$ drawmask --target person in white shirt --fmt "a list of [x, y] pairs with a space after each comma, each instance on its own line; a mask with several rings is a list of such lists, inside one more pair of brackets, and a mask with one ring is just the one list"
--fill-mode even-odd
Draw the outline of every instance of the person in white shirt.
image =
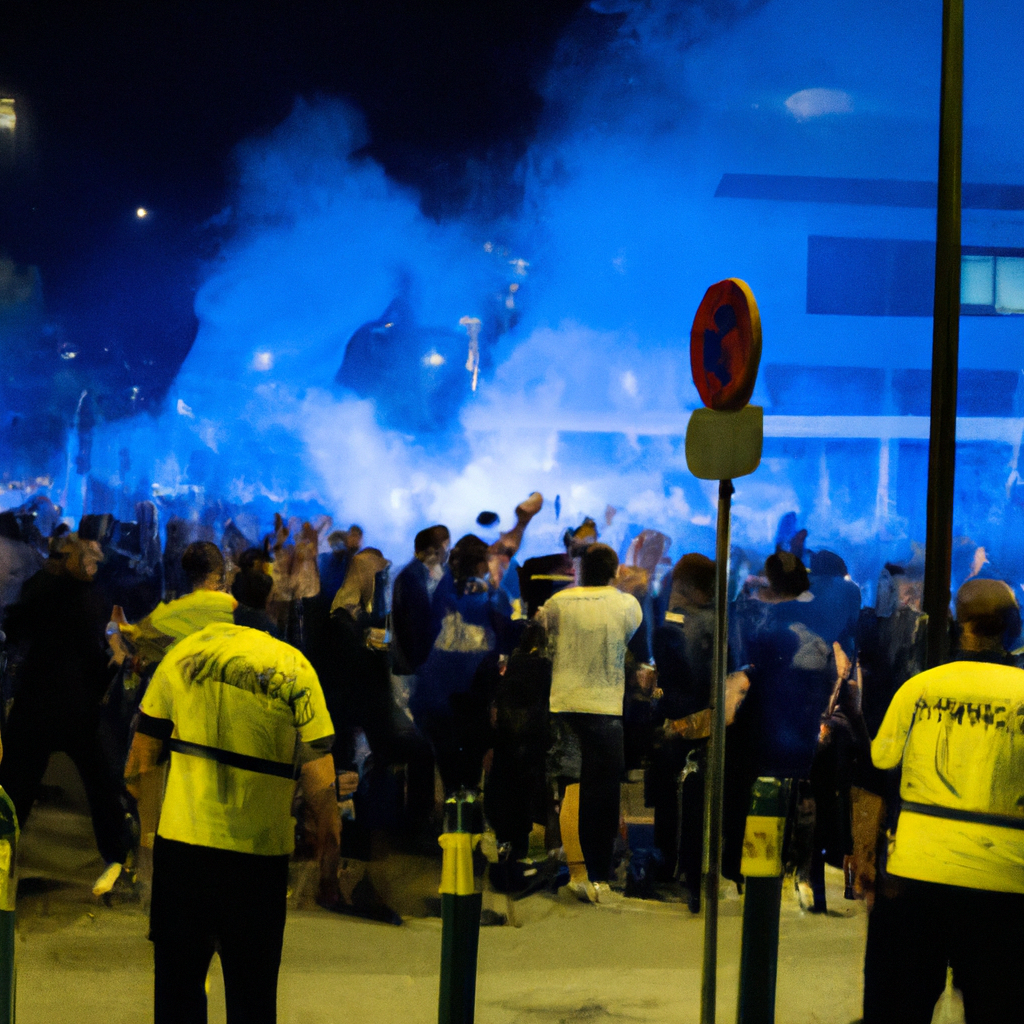
[[561, 813], [562, 838], [570, 869], [570, 887], [582, 901], [598, 902], [607, 889], [613, 846], [619, 819], [619, 788], [624, 766], [622, 712], [625, 683], [626, 645], [641, 624], [642, 612], [638, 600], [612, 586], [619, 569], [618, 557], [610, 546], [592, 543], [581, 558], [581, 585], [555, 593], [537, 613], [537, 620], [545, 627], [553, 660], [550, 706], [557, 732], [579, 749], [579, 785], [567, 785]]

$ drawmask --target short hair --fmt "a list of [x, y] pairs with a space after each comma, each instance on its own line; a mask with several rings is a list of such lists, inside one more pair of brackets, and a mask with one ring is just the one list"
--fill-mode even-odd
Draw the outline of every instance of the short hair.
[[450, 533], [447, 527], [439, 524], [423, 529], [416, 534], [414, 541], [414, 552], [418, 554], [427, 550], [441, 547], [444, 543], [450, 540]]
[[1012, 634], [1011, 640], [1019, 633], [1021, 626], [1020, 610], [1014, 593], [1008, 584], [999, 580], [974, 578], [967, 581], [958, 589], [955, 601], [957, 623], [961, 626], [969, 625], [972, 632], [980, 636], [992, 639]]
[[273, 585], [273, 580], [270, 575], [255, 566], [237, 572], [230, 591], [240, 604], [259, 610], [265, 610]]
[[832, 577], [845, 577], [848, 573], [848, 568], [842, 557], [835, 553], [826, 549], [822, 549], [811, 554], [810, 572], [817, 576]]
[[240, 571], [256, 570], [266, 573], [265, 567], [271, 563], [271, 559], [265, 550], [259, 547], [250, 547], [241, 552], [237, 559], [237, 564]]
[[765, 573], [774, 592], [780, 596], [797, 597], [807, 591], [810, 585], [807, 571], [801, 560], [790, 552], [782, 551], [769, 556], [765, 564]]
[[709, 600], [713, 599], [715, 592], [716, 562], [701, 553], [687, 553], [681, 557], [672, 569], [672, 585], [677, 586], [685, 586], [706, 596]]
[[181, 560], [181, 567], [191, 587], [195, 587], [200, 584], [215, 572], [223, 576], [225, 571], [225, 564], [223, 556], [219, 549], [214, 543], [206, 541], [198, 541], [188, 545], [182, 555]]
[[601, 543], [593, 543], [588, 546], [582, 555], [581, 572], [581, 586], [606, 586], [615, 578], [619, 565], [619, 560], [617, 554], [609, 545]]

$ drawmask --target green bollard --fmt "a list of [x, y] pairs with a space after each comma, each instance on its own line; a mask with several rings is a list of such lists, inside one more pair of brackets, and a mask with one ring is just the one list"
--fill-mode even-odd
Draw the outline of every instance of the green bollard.
[[438, 1024], [473, 1024], [475, 1008], [475, 993], [479, 931], [483, 892], [475, 891], [472, 853], [483, 832], [483, 813], [475, 793], [461, 790], [445, 802], [445, 830], [439, 840], [443, 850], [442, 872], [440, 890], [442, 906], [442, 940]]
[[790, 799], [791, 780], [761, 777], [755, 781], [744, 835], [742, 867], [745, 883], [737, 1023], [742, 1024], [774, 1024], [779, 936], [779, 920], [784, 870], [783, 850]]
[[15, 907], [17, 883], [16, 872], [17, 844], [20, 832], [14, 806], [8, 795], [0, 787], [0, 1024], [13, 1024], [15, 1017], [16, 982], [15, 973]]

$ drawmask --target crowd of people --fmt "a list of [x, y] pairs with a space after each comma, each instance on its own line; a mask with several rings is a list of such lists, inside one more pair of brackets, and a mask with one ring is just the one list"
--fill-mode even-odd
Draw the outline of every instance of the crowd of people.
[[[462, 790], [479, 791], [498, 848], [487, 869], [494, 887], [513, 894], [563, 886], [584, 903], [605, 903], [631, 895], [682, 899], [699, 912], [705, 750], [709, 733], [716, 566], [696, 551], [668, 562], [669, 537], [647, 530], [634, 539], [623, 563], [590, 518], [565, 533], [563, 551], [518, 561], [525, 530], [544, 502], [536, 492], [515, 509], [513, 527], [500, 533], [496, 513], [480, 513], [478, 531], [455, 541], [440, 523], [417, 533], [411, 559], [397, 573], [357, 526], [333, 531], [331, 521], [277, 521], [265, 538], [249, 537], [231, 520], [218, 540], [180, 518], [167, 523], [163, 546], [155, 507], [143, 502], [131, 523], [87, 515], [74, 532], [45, 500], [1, 518], [5, 652], [1, 781], [25, 826], [51, 753], [65, 751], [81, 773], [105, 870], [94, 886], [98, 896], [126, 883], [139, 849], [153, 849], [152, 935], [157, 953], [157, 1003], [167, 1020], [186, 1020], [205, 999], [201, 982], [216, 940], [233, 1000], [266, 1003], [267, 991], [249, 984], [254, 972], [277, 978], [288, 859], [296, 847], [320, 862], [319, 901], [325, 908], [400, 921], [369, 887], [343, 897], [337, 880], [339, 856], [369, 860], [383, 847], [437, 856], [441, 800]], [[959, 705], [945, 692], [911, 698], [907, 687], [925, 668], [926, 627], [919, 566], [886, 564], [869, 608], [838, 553], [809, 549], [799, 533], [742, 576], [730, 607], [723, 874], [742, 888], [743, 837], [752, 784], [763, 775], [793, 780], [786, 859], [805, 910], [826, 912], [825, 864], [845, 869], [848, 894], [874, 902], [866, 1004], [911, 998], [889, 971], [894, 947], [918, 927], [929, 884], [1017, 893], [973, 838], [961, 853], [976, 879], [907, 866], [937, 856], [924, 768], [897, 771], [916, 715], [961, 721], [994, 713], [979, 681]], [[956, 659], [1017, 668], [1011, 648], [1021, 630], [1016, 598], [1005, 582], [975, 578], [957, 596]], [[623, 847], [619, 784], [639, 769], [654, 818], [653, 847]], [[1007, 790], [992, 827], [1012, 833], [995, 844], [1002, 866], [1020, 856], [1021, 804]], [[992, 988], [976, 949], [1000, 962], [989, 938], [957, 953], [972, 999]], [[1017, 736], [1013, 688], [1013, 676], [1000, 677], [1004, 734]], [[950, 761], [942, 778], [952, 792], [965, 793], [964, 763]], [[255, 910], [241, 895], [249, 888], [267, 895]], [[1021, 756], [1001, 749], [998, 772]], [[937, 996], [933, 971], [920, 999]], [[978, 824], [976, 808], [951, 818]], [[530, 840], [543, 828], [544, 857]], [[900, 883], [896, 868], [926, 889]]]

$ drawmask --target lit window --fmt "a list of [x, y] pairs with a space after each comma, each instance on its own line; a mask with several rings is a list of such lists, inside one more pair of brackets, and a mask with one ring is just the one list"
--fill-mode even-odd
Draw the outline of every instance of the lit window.
[[1016, 256], [997, 256], [995, 260], [995, 307], [997, 313], [1024, 313], [1024, 257]]
[[994, 260], [993, 256], [966, 255], [961, 258], [961, 304], [972, 306], [992, 306], [994, 302]]
[[0, 130], [7, 130], [13, 132], [16, 126], [15, 102], [13, 98], [5, 97], [0, 97]]

